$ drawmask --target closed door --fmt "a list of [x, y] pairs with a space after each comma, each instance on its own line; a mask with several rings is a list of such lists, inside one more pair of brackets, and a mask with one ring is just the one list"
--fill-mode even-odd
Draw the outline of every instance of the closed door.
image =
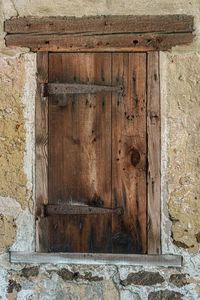
[[48, 219], [49, 251], [60, 252], [136, 253], [146, 253], [146, 229], [147, 225], [146, 214], [146, 156], [146, 53], [49, 53], [49, 83], [52, 83], [52, 90], [49, 97], [49, 133], [48, 156], [49, 176], [48, 204], [49, 214]]

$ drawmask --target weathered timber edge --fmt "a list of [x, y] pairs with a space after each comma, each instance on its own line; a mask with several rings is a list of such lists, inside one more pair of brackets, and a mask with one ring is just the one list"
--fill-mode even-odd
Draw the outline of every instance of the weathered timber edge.
[[194, 20], [193, 16], [187, 15], [165, 15], [161, 16], [94, 16], [78, 18], [72, 17], [62, 17], [36, 18], [32, 17], [20, 18], [15, 18], [5, 21], [4, 27], [7, 34], [5, 38], [6, 45], [10, 47], [27, 47], [34, 51], [73, 51], [77, 52], [90, 51], [95, 51], [99, 52], [104, 51], [128, 51], [133, 52], [163, 50], [168, 50], [177, 45], [188, 44], [192, 42], [194, 37], [193, 33], [194, 29]]
[[128, 15], [115, 15], [95, 16], [73, 17], [26, 17], [14, 18], [5, 21], [5, 32], [10, 33], [36, 33], [40, 34], [65, 33], [74, 34], [88, 32], [95, 34], [116, 33], [125, 33], [130, 32], [134, 33], [161, 32], [167, 33], [178, 32], [193, 32], [193, 16], [176, 14], [177, 15], [142, 15], [138, 16]]
[[113, 254], [79, 253], [42, 253], [32, 252], [34, 253], [26, 252], [20, 252], [10, 251], [10, 263], [41, 264], [79, 264], [102, 265], [113, 265], [133, 265], [152, 266], [175, 267], [182, 267], [182, 257], [178, 255], [145, 255], [125, 254], [127, 255], [119, 254]]
[[132, 34], [120, 34], [98, 35], [31, 35], [25, 34], [7, 35], [5, 38], [7, 46], [12, 47], [27, 47], [34, 51], [53, 51], [57, 52], [61, 51], [72, 52], [92, 52], [90, 51], [99, 52], [105, 51], [112, 52], [122, 51], [131, 52], [145, 52], [159, 50], [168, 50], [177, 45], [188, 44], [192, 42], [194, 37], [192, 33], [161, 34]]

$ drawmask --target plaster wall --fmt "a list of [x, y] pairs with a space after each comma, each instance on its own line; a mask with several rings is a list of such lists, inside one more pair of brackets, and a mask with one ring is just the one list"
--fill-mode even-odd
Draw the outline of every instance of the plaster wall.
[[[103, 299], [107, 300], [162, 299], [200, 299], [200, 256], [199, 252], [200, 242], [200, 171], [200, 139], [199, 135], [200, 125], [200, 0], [154, 0], [150, 1], [112, 0], [73, 0], [54, 1], [22, 0], [0, 0], [0, 7], [0, 300], [17, 299], [21, 300], [30, 299], [54, 300], [67, 299]], [[23, 251], [35, 251], [34, 233], [34, 109], [36, 82], [36, 56], [27, 49], [7, 49], [4, 44], [3, 21], [14, 16], [32, 16], [71, 15], [79, 16], [86, 15], [117, 14], [175, 14], [177, 13], [194, 15], [196, 37], [192, 45], [176, 47], [169, 52], [160, 52], [161, 90], [162, 149], [162, 241], [163, 253], [181, 254], [184, 258], [184, 263], [182, 269], [103, 266], [55, 266], [51, 265], [37, 266], [14, 265], [9, 263], [7, 249]]]

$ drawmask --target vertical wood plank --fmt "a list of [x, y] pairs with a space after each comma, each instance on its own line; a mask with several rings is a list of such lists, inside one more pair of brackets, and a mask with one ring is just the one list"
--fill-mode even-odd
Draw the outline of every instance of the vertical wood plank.
[[131, 53], [121, 54], [112, 54], [112, 83], [115, 84], [122, 81], [124, 85], [124, 94], [123, 99], [113, 94], [112, 99], [112, 195], [114, 207], [122, 206], [124, 210], [124, 215], [120, 218], [113, 217], [113, 235], [112, 240], [114, 253], [146, 253], [146, 54]]
[[[66, 203], [73, 205], [79, 204], [86, 205], [107, 207], [111, 207], [111, 93], [100, 93], [94, 95], [90, 94], [69, 96], [69, 95], [54, 96], [50, 97], [49, 108], [49, 177], [49, 202], [53, 204]], [[49, 217], [50, 251], [83, 252], [111, 252], [111, 217], [108, 215], [90, 215], [86, 216], [76, 215], [55, 216]], [[111, 84], [111, 54], [107, 54], [83, 53], [84, 54], [66, 53], [55, 54], [51, 53], [49, 63], [49, 81], [56, 82], [82, 83]], [[65, 106], [60, 107], [55, 103], [60, 100], [65, 100]]]
[[[75, 247], [77, 252], [110, 252], [112, 247], [113, 253], [146, 253], [146, 239], [148, 239], [148, 254], [155, 254], [160, 253], [160, 126], [159, 67], [158, 52], [147, 54], [147, 101], [148, 165], [148, 237], [146, 237], [146, 191], [144, 187], [146, 183], [146, 151], [146, 80], [146, 54], [113, 54], [112, 61], [112, 84], [123, 81], [125, 85], [125, 94], [123, 99], [113, 94], [112, 100], [112, 207], [124, 206], [124, 217], [112, 217], [113, 228], [112, 245], [109, 241], [111, 224], [108, 216], [70, 217], [71, 221], [65, 216], [52, 219], [49, 224], [47, 218], [41, 218], [41, 205], [48, 202], [48, 101], [42, 101], [40, 94], [40, 83], [48, 82], [48, 53], [39, 53], [37, 58], [38, 70], [38, 86], [36, 100], [36, 219], [37, 251], [48, 251], [48, 229], [50, 225], [53, 234], [51, 242], [56, 244], [58, 236], [57, 232], [61, 228], [59, 239], [64, 240], [73, 233], [76, 237], [77, 229], [82, 238], [76, 238], [75, 244], [72, 243], [70, 247]], [[77, 199], [90, 205], [101, 200], [97, 194], [103, 195], [104, 202], [102, 206], [111, 207], [109, 185], [111, 185], [111, 167], [109, 161], [111, 157], [111, 149], [109, 145], [108, 138], [111, 133], [111, 109], [109, 105], [110, 95], [104, 96], [93, 96], [86, 98], [80, 95], [78, 99], [71, 97], [71, 104], [63, 108], [56, 106], [50, 110], [58, 109], [60, 115], [53, 121], [58, 133], [63, 131], [63, 135], [55, 134], [54, 138], [57, 151], [55, 162], [57, 166], [54, 170], [58, 179], [58, 189], [52, 190], [50, 202], [54, 203], [55, 199], [61, 199], [67, 195], [67, 184], [71, 179], [72, 189], [78, 190]], [[70, 73], [72, 82], [78, 80], [82, 81], [87, 80], [95, 82], [110, 84], [111, 80], [109, 76], [111, 71], [110, 58], [101, 60], [95, 59], [95, 66], [89, 58], [86, 66], [85, 54], [83, 54], [82, 60], [76, 58], [70, 70], [69, 62], [61, 60], [63, 71], [61, 80], [67, 81]], [[63, 147], [63, 136], [69, 140], [67, 129], [72, 131], [71, 143], [68, 141], [67, 153]], [[68, 156], [69, 160], [62, 164], [58, 158], [60, 154]], [[106, 248], [102, 249], [101, 244], [106, 235], [108, 237]], [[52, 75], [56, 68], [58, 61], [52, 63]], [[80, 140], [86, 140], [86, 145], [80, 149]], [[84, 108], [85, 105], [93, 108], [93, 112]], [[82, 159], [83, 149], [88, 160]], [[93, 134], [89, 135], [90, 125], [92, 125]], [[74, 160], [79, 167], [74, 170]], [[60, 249], [58, 244], [58, 251], [65, 251], [69, 249]], [[104, 140], [102, 133], [106, 133], [107, 138]], [[87, 71], [81, 75], [85, 65]], [[92, 147], [91, 139], [97, 145]], [[65, 168], [71, 168], [66, 175]], [[81, 102], [81, 106], [76, 107], [76, 103]], [[49, 185], [55, 184], [53, 178]], [[88, 169], [88, 176], [83, 172]], [[89, 188], [88, 182], [93, 183]], [[100, 120], [103, 114], [104, 120]], [[100, 229], [97, 235], [96, 229]], [[79, 122], [80, 117], [84, 119]], [[59, 229], [57, 222], [59, 218]]]
[[37, 85], [35, 115], [36, 124], [35, 133], [36, 144], [35, 148], [36, 158], [36, 183], [35, 181], [36, 189], [36, 251], [47, 251], [48, 247], [48, 222], [47, 218], [42, 218], [42, 208], [43, 204], [47, 204], [48, 200], [48, 99], [41, 99], [41, 83], [45, 83], [48, 82], [48, 52], [41, 52], [37, 54]]
[[157, 52], [147, 53], [148, 60], [147, 67], [147, 124], [148, 146], [148, 254], [159, 254], [161, 251], [161, 234], [160, 229], [161, 223], [160, 219], [161, 217], [160, 196], [161, 198], [160, 183], [160, 165], [161, 155], [160, 151], [161, 147], [160, 134], [160, 129], [161, 125], [160, 118], [160, 104], [159, 61], [159, 53]]

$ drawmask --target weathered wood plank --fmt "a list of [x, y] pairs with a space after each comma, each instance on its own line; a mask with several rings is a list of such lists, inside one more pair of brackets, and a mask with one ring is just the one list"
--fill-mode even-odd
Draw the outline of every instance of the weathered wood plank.
[[[66, 95], [51, 95], [49, 105], [49, 204], [58, 204], [67, 203], [71, 205], [82, 204], [111, 208], [111, 143], [110, 139], [111, 131], [111, 104], [110, 97], [111, 93], [102, 94]], [[49, 248], [51, 251], [82, 252], [111, 252], [111, 215], [81, 215], [49, 216], [50, 221], [49, 229], [50, 239]], [[54, 82], [83, 83], [109, 85], [111, 84], [111, 54], [98, 54], [93, 53], [89, 54], [60, 53], [58, 54], [50, 53], [49, 66], [49, 81]], [[56, 100], [62, 99], [66, 100], [66, 106], [60, 107], [53, 104]], [[59, 228], [59, 234], [57, 234], [57, 228]]]
[[126, 51], [133, 52], [161, 50], [168, 50], [177, 45], [188, 44], [192, 42], [194, 37], [192, 33], [175, 33], [165, 34], [155, 33], [133, 34], [128, 33], [126, 34], [122, 34], [90, 35], [85, 34], [73, 35], [61, 35], [51, 34], [47, 35], [27, 34], [13, 34], [5, 36], [6, 45], [10, 47], [14, 47], [18, 46], [23, 47], [27, 47], [32, 49], [32, 51], [56, 51], [60, 52], [64, 51], [69, 52], [85, 52], [89, 51], [102, 52], [108, 51], [109, 52], [117, 51], [121, 52]]
[[41, 83], [45, 83], [48, 82], [48, 52], [41, 52], [37, 54], [37, 86], [36, 99], [35, 106], [36, 104], [35, 113], [36, 124], [35, 133], [36, 144], [35, 148], [36, 154], [36, 173], [35, 171], [36, 179], [36, 251], [47, 251], [48, 245], [48, 234], [47, 225], [48, 221], [47, 218], [41, 218], [43, 205], [48, 203], [48, 198], [48, 100], [47, 100], [41, 98]]
[[92, 16], [79, 18], [71, 17], [49, 17], [37, 18], [33, 17], [15, 18], [5, 21], [5, 32], [12, 33], [37, 33], [41, 34], [54, 33], [71, 33], [73, 34], [86, 32], [102, 34], [103, 33], [116, 33], [133, 32], [137, 33], [152, 32], [193, 32], [193, 16], [187, 15], [181, 15], [145, 16], [134, 16], [128, 15], [126, 16]]
[[160, 134], [160, 128], [161, 124], [160, 115], [160, 87], [159, 64], [159, 53], [157, 52], [147, 53], [147, 121], [147, 126], [148, 148], [148, 170], [147, 174], [148, 178], [148, 254], [159, 254], [161, 251], [161, 206], [160, 199], [161, 195], [160, 186], [161, 185], [160, 178], [161, 153], [160, 152], [161, 147]]
[[10, 254], [10, 262], [13, 263], [38, 264], [73, 264], [102, 265], [130, 265], [147, 266], [178, 267], [182, 267], [182, 257], [178, 255], [143, 255], [125, 254], [127, 255], [119, 254], [104, 254], [72, 253], [38, 253], [16, 252], [12, 251]]
[[122, 54], [112, 54], [112, 84], [116, 84], [122, 80], [124, 83], [124, 97], [122, 97], [112, 94], [112, 195], [113, 207], [121, 206], [124, 210], [124, 214], [119, 218], [113, 217], [113, 253], [146, 253], [147, 249], [146, 240], [146, 147], [146, 53], [126, 53]]

